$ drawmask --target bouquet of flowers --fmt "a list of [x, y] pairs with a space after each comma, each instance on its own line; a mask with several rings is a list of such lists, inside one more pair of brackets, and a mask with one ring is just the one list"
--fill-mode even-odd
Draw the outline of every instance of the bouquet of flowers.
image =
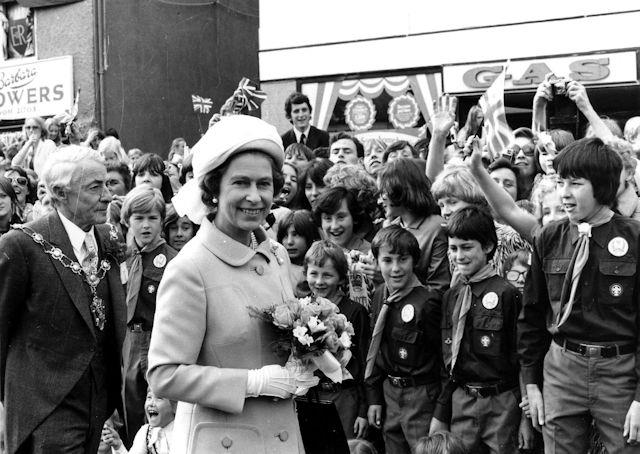
[[287, 353], [289, 358], [285, 367], [300, 375], [307, 375], [318, 369], [334, 382], [338, 383], [352, 377], [346, 369], [346, 365], [351, 358], [351, 338], [354, 333], [353, 326], [339, 310], [337, 306], [327, 299], [318, 297], [307, 297], [300, 299], [290, 299], [281, 304], [275, 305], [265, 309], [249, 308], [250, 314], [273, 325], [279, 333], [273, 349], [280, 353]]

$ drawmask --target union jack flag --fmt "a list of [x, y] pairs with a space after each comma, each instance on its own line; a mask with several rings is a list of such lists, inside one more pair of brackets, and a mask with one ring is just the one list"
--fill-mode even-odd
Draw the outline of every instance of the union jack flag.
[[479, 104], [483, 112], [488, 133], [486, 138], [489, 149], [494, 157], [500, 157], [502, 152], [514, 139], [514, 135], [507, 122], [504, 104], [504, 89], [506, 68], [506, 64], [503, 70], [479, 100]]
[[211, 98], [204, 98], [200, 96], [191, 94], [194, 112], [199, 112], [203, 114], [208, 114], [213, 104]]

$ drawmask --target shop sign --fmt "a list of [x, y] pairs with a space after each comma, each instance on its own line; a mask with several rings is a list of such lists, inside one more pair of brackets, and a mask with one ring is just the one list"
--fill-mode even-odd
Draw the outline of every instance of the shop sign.
[[352, 131], [362, 131], [370, 129], [375, 121], [376, 113], [375, 107], [372, 101], [361, 96], [358, 96], [348, 102], [345, 108], [345, 121]]
[[33, 116], [50, 116], [63, 113], [73, 105], [73, 61], [71, 56], [55, 58], [24, 63], [4, 64], [0, 65], [0, 120], [21, 119]]
[[405, 129], [414, 127], [418, 121], [420, 112], [418, 105], [413, 96], [409, 94], [405, 94], [396, 97], [389, 103], [388, 112], [388, 117], [390, 121], [396, 129]]
[[[612, 53], [513, 61], [508, 64], [505, 80], [505, 90], [533, 90], [544, 80], [545, 75], [552, 72], [559, 77], [570, 78], [586, 85], [597, 84], [637, 83], [637, 55], [635, 51], [626, 51]], [[444, 66], [443, 73], [444, 91], [448, 93], [481, 92], [485, 91], [503, 70], [505, 61], [480, 64]]]

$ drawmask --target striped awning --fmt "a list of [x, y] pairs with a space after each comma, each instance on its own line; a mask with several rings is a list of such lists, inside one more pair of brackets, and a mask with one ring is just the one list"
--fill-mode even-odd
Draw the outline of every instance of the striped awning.
[[376, 98], [385, 90], [392, 98], [404, 94], [410, 89], [413, 93], [423, 116], [427, 123], [433, 112], [433, 103], [442, 94], [442, 73], [430, 73], [426, 74], [404, 75], [374, 78], [354, 79], [334, 82], [304, 83], [301, 88], [302, 92], [308, 96], [313, 106], [312, 124], [321, 129], [327, 129], [338, 98], [348, 101], [360, 95], [370, 99]]

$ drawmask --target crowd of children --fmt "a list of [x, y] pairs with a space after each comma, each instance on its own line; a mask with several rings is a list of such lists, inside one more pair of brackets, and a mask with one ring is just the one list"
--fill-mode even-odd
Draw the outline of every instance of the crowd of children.
[[[516, 129], [514, 142], [497, 157], [488, 152], [476, 108], [457, 138], [450, 136], [455, 117], [456, 101], [446, 96], [435, 108], [428, 148], [400, 142], [384, 147], [377, 141], [361, 144], [358, 139], [342, 132], [312, 151], [297, 134], [285, 151], [284, 184], [264, 228], [287, 249], [291, 263], [289, 273], [297, 297], [312, 295], [332, 300], [354, 326], [352, 356], [346, 367], [351, 378], [336, 384], [322, 375], [310, 395], [335, 404], [351, 452], [430, 453], [597, 452], [637, 452], [640, 439], [640, 373], [638, 313], [640, 234], [637, 165], [633, 145], [616, 136], [590, 109], [583, 86], [570, 81], [568, 95], [589, 117], [594, 136], [575, 141], [570, 133], [559, 130], [543, 131], [537, 109], [533, 129]], [[173, 150], [169, 161], [132, 149], [130, 162], [105, 150], [112, 201], [108, 218], [116, 234], [126, 239], [127, 253], [120, 270], [127, 297], [127, 331], [124, 350], [124, 413], [113, 415], [104, 427], [100, 453], [170, 453], [175, 403], [154, 395], [146, 382], [147, 356], [154, 318], [156, 293], [167, 264], [198, 231], [198, 226], [177, 213], [169, 201], [178, 188], [192, 177], [191, 158], [183, 148]], [[5, 166], [0, 182], [0, 235], [14, 222], [25, 222], [48, 212], [46, 191], [36, 193], [33, 175], [19, 166]], [[288, 106], [305, 104], [311, 113], [310, 101], [298, 92]], [[538, 90], [535, 105], [551, 96], [544, 82]], [[21, 162], [31, 155], [20, 151]]]

